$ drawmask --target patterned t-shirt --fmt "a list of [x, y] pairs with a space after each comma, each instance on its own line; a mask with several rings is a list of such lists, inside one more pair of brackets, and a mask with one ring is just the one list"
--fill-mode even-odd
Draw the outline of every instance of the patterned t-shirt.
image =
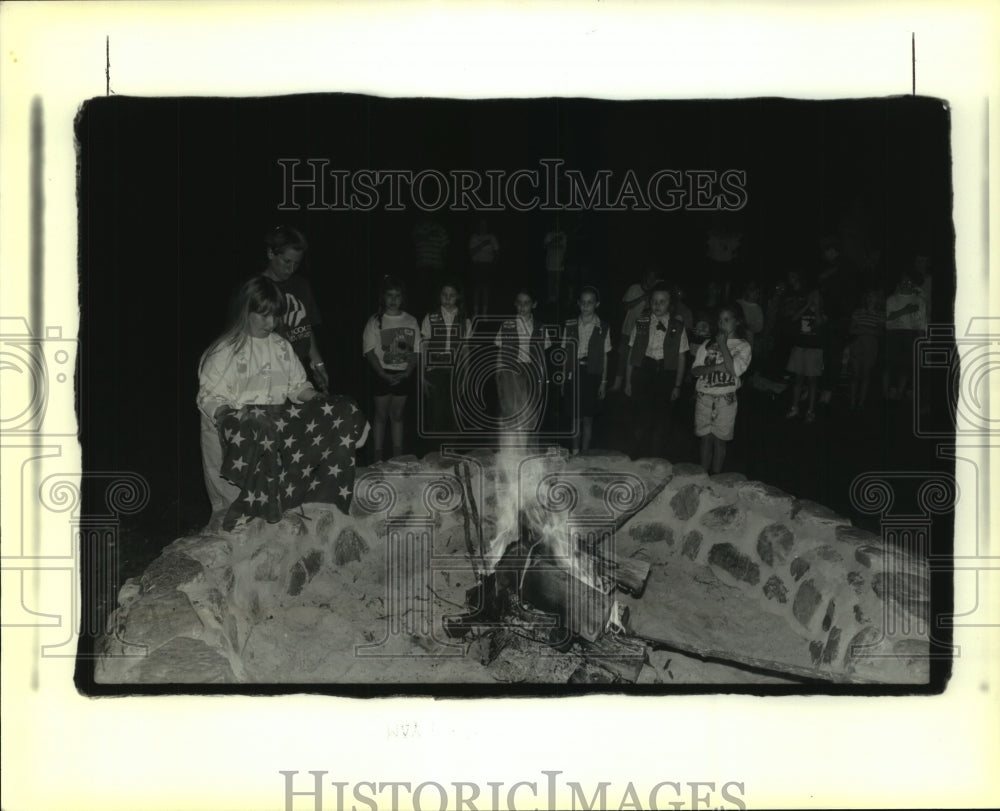
[[374, 315], [366, 325], [363, 336], [363, 354], [373, 351], [384, 369], [395, 371], [402, 371], [406, 369], [412, 356], [420, 347], [420, 333], [416, 318], [405, 312], [395, 316], [382, 314], [380, 327], [378, 318]]
[[716, 395], [734, 392], [741, 386], [740, 378], [749, 366], [752, 354], [751, 346], [746, 340], [730, 336], [727, 341], [727, 346], [732, 357], [735, 375], [730, 374], [723, 363], [722, 356], [716, 343], [717, 339], [708, 340], [698, 348], [693, 365], [695, 367], [707, 365], [716, 367], [711, 373], [697, 377], [696, 391]]

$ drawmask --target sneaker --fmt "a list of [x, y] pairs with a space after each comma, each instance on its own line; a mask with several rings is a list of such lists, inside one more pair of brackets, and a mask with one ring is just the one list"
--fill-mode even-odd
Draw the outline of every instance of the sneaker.
[[795, 417], [799, 414], [799, 410], [797, 406], [792, 406], [786, 414], [786, 418], [790, 419]]
[[811, 410], [806, 413], [805, 418], [805, 423], [813, 423], [815, 420], [815, 412]]

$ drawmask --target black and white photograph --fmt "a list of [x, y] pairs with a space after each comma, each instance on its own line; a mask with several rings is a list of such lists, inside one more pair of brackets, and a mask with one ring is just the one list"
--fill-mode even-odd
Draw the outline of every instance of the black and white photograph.
[[989, 765], [1000, 746], [989, 708], [999, 639], [990, 502], [999, 321], [989, 292], [997, 88], [989, 36], [1000, 24], [985, 4], [901, 5], [891, 13], [819, 3], [812, 12], [747, 4], [354, 4], [176, 4], [4, 4], [2, 376], [4, 715], [9, 808], [365, 808], [990, 806], [997, 796]]
[[[343, 684], [355, 689], [444, 691], [457, 684], [498, 695], [537, 687], [669, 690], [696, 684], [806, 690], [892, 684], [939, 692], [947, 681], [947, 643], [932, 618], [949, 609], [954, 461], [935, 454], [954, 405], [947, 366], [918, 365], [917, 353], [952, 355], [955, 282], [947, 104], [923, 97], [818, 101], [780, 100], [386, 99], [352, 93], [256, 99], [97, 98], [79, 114], [81, 273], [81, 436], [84, 471], [135, 471], [148, 489], [148, 504], [123, 524], [111, 595], [94, 593], [112, 612], [95, 650], [96, 684]], [[83, 496], [103, 505], [105, 481]]]

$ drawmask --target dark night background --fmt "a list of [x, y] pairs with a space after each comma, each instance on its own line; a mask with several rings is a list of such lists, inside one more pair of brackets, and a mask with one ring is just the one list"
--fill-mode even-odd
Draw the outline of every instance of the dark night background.
[[[119, 583], [139, 572], [168, 542], [204, 524], [210, 512], [201, 474], [196, 398], [198, 357], [222, 327], [229, 295], [244, 278], [264, 268], [264, 232], [279, 223], [297, 226], [311, 242], [306, 268], [325, 321], [318, 338], [336, 390], [360, 396], [362, 324], [375, 308], [378, 279], [386, 272], [405, 274], [412, 261], [410, 231], [420, 212], [281, 212], [281, 158], [328, 158], [332, 169], [539, 169], [539, 158], [560, 158], [589, 178], [596, 169], [634, 170], [641, 180], [660, 168], [746, 170], [747, 206], [737, 214], [671, 213], [490, 213], [485, 216], [500, 242], [503, 277], [492, 300], [506, 313], [518, 284], [544, 282], [543, 236], [555, 222], [578, 232], [567, 261], [602, 292], [602, 315], [621, 327], [615, 303], [652, 260], [696, 297], [708, 226], [730, 221], [744, 233], [739, 272], [768, 284], [792, 267], [809, 271], [819, 263], [819, 238], [852, 228], [883, 257], [877, 272], [889, 289], [918, 250], [933, 257], [935, 323], [951, 323], [955, 288], [948, 109], [938, 100], [911, 98], [813, 102], [780, 100], [607, 102], [573, 99], [486, 101], [396, 100], [343, 94], [262, 99], [94, 99], [79, 115], [81, 335], [80, 412], [84, 470], [137, 471], [150, 481], [151, 503], [124, 528]], [[726, 467], [832, 507], [865, 526], [848, 501], [848, 485], [859, 472], [874, 470], [952, 470], [949, 462], [936, 459], [934, 441], [914, 439], [912, 407], [876, 402], [860, 424], [832, 411], [812, 426], [782, 420], [787, 403], [780, 399], [750, 409], [738, 425]], [[451, 265], [463, 270], [467, 241], [479, 215], [442, 210], [437, 217], [451, 231]], [[595, 448], [613, 442], [612, 417], [595, 427]], [[929, 402], [938, 419], [947, 419], [944, 395]], [[408, 310], [421, 318], [426, 308], [411, 300]], [[698, 461], [691, 430], [692, 455], [671, 461]]]

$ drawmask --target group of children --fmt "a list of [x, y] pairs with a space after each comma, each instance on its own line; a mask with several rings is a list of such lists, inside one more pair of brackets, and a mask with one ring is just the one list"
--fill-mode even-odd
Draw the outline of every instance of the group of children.
[[[494, 386], [496, 413], [490, 423], [498, 434], [529, 442], [548, 416], [554, 398], [568, 426], [574, 453], [591, 447], [594, 421], [605, 399], [612, 356], [612, 328], [599, 313], [600, 295], [596, 287], [583, 287], [577, 298], [578, 315], [557, 327], [536, 319], [537, 298], [525, 288], [515, 295], [512, 317], [482, 320], [488, 333], [475, 335], [458, 283], [445, 282], [438, 290], [438, 306], [419, 321], [406, 310], [406, 287], [399, 278], [387, 275], [380, 282], [376, 311], [365, 321], [361, 349], [367, 364], [366, 392], [373, 398], [372, 455], [376, 461], [385, 457], [387, 427], [393, 456], [403, 453], [407, 410], [420, 386], [425, 410], [420, 422], [435, 435], [461, 437], [470, 400], [489, 411], [487, 388]], [[306, 238], [294, 228], [278, 227], [266, 235], [266, 265], [262, 273], [245, 282], [235, 297], [227, 328], [201, 357], [198, 404], [202, 414], [202, 445], [206, 482], [215, 510], [234, 495], [219, 474], [220, 449], [216, 426], [230, 410], [257, 404], [304, 401], [327, 389], [330, 381], [314, 330], [322, 320], [307, 278], [297, 274], [307, 250]], [[624, 392], [633, 404], [637, 454], [650, 448], [660, 435], [684, 384], [691, 350], [683, 320], [676, 313], [670, 288], [657, 282], [637, 300], [634, 315], [620, 341]], [[726, 443], [732, 439], [736, 407], [735, 393], [752, 356], [738, 306], [721, 308], [714, 334], [697, 349], [689, 372], [696, 380], [695, 434], [702, 439], [701, 462], [715, 473], [722, 469]]]
[[[595, 286], [582, 287], [577, 300], [578, 315], [555, 328], [536, 319], [537, 297], [524, 288], [515, 295], [513, 317], [501, 318], [492, 339], [493, 357], [491, 375], [475, 374], [480, 368], [484, 335], [477, 336], [471, 349], [473, 325], [465, 311], [458, 285], [446, 282], [439, 290], [439, 307], [425, 316], [419, 329], [415, 318], [403, 310], [406, 289], [399, 279], [387, 275], [381, 283], [378, 312], [370, 318], [364, 330], [363, 349], [371, 368], [375, 408], [373, 444], [376, 459], [382, 458], [386, 421], [391, 424], [393, 454], [402, 452], [404, 413], [408, 398], [421, 384], [429, 417], [422, 422], [438, 434], [463, 431], [456, 414], [456, 402], [484, 404], [488, 399], [480, 389], [491, 376], [496, 386], [496, 433], [528, 441], [544, 420], [548, 400], [558, 391], [562, 415], [573, 424], [569, 425], [573, 454], [591, 448], [593, 424], [608, 390], [608, 375], [612, 361], [612, 328], [598, 313], [601, 297]], [[661, 438], [684, 385], [691, 351], [684, 320], [675, 313], [670, 286], [659, 281], [650, 288], [627, 334], [621, 336], [624, 392], [633, 404], [636, 454], [661, 445]], [[721, 306], [715, 328], [695, 350], [689, 374], [695, 379], [694, 431], [701, 441], [701, 461], [705, 468], [718, 473], [723, 467], [727, 442], [732, 439], [737, 407], [736, 392], [753, 356], [739, 306]], [[421, 353], [424, 357], [422, 380], [416, 380]], [[476, 392], [462, 391], [462, 386], [478, 388]]]

